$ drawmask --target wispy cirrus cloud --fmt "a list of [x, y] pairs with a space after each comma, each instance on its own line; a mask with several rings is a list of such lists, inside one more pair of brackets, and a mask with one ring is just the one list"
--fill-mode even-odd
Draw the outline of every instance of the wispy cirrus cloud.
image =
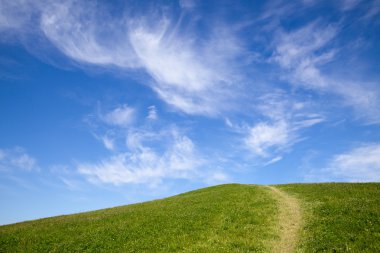
[[[272, 152], [276, 152], [280, 149], [283, 149], [291, 145], [291, 132], [287, 123], [282, 121], [271, 124], [272, 123], [268, 123], [260, 122], [249, 129], [249, 133], [245, 140], [246, 145], [251, 149], [254, 154], [262, 157], [266, 157], [271, 156]], [[268, 152], [273, 151], [270, 153]]]
[[[78, 172], [86, 177], [93, 183], [101, 183], [117, 185], [126, 184], [147, 184], [153, 186], [160, 184], [163, 180], [179, 179], [194, 180], [208, 182], [219, 180], [225, 181], [227, 177], [224, 173], [217, 171], [202, 171], [200, 167], [206, 165], [204, 158], [197, 152], [195, 145], [187, 136], [179, 134], [176, 130], [172, 130], [164, 133], [156, 133], [144, 131], [139, 131], [129, 134], [129, 151], [117, 153], [96, 163], [80, 163], [77, 167]], [[158, 149], [149, 144], [157, 140], [156, 135], [159, 135], [159, 139], [164, 148]]]
[[302, 131], [326, 120], [322, 114], [313, 113], [313, 109], [309, 102], [305, 101], [303, 102], [299, 101], [294, 97], [289, 96], [284, 92], [279, 90], [275, 92], [261, 96], [257, 101], [256, 108], [259, 114], [264, 118], [251, 126], [245, 126], [242, 132], [244, 135], [244, 142], [247, 148], [256, 156], [263, 158], [266, 163], [279, 161], [283, 154], [287, 151], [296, 143], [304, 139], [301, 133]]
[[[127, 72], [144, 72], [147, 78], [142, 81], [145, 85], [150, 86], [162, 100], [184, 113], [212, 116], [219, 115], [240, 103], [243, 98], [242, 91], [253, 84], [245, 78], [241, 67], [247, 67], [250, 63], [248, 56], [253, 54], [245, 46], [248, 39], [240, 33], [238, 29], [257, 29], [246, 25], [224, 25], [223, 20], [209, 20], [199, 13], [195, 16], [197, 1], [178, 1], [179, 15], [173, 15], [172, 6], [154, 7], [148, 5], [142, 10], [131, 4], [113, 16], [108, 13], [106, 3], [94, 4], [90, 2], [68, 1], [59, 2], [18, 0], [15, 4], [3, 3], [7, 11], [1, 14], [2, 20], [6, 20], [18, 27], [22, 27], [26, 24], [35, 24], [32, 32], [43, 36], [69, 58], [83, 64], [117, 69]], [[354, 108], [363, 119], [370, 123], [379, 123], [379, 91], [371, 81], [360, 80], [354, 81], [326, 73], [323, 68], [337, 59], [340, 48], [334, 44], [341, 31], [340, 23], [326, 25], [319, 19], [298, 28], [289, 30], [282, 27], [281, 20], [292, 12], [299, 14], [298, 7], [304, 10], [312, 7], [311, 1], [301, 1], [297, 4], [283, 1], [271, 1], [266, 4], [266, 11], [253, 20], [264, 24], [263, 28], [258, 28], [257, 34], [267, 33], [273, 35], [261, 42], [272, 46], [268, 49], [272, 56], [268, 59], [283, 69], [282, 77], [299, 88], [329, 93], [343, 98], [344, 104]], [[346, 10], [358, 5], [363, 6], [361, 1], [344, 0], [340, 3]], [[196, 27], [207, 21], [211, 24], [203, 27], [208, 36], [199, 37]], [[259, 55], [260, 63], [268, 61], [267, 56]], [[8, 25], [3, 22], [4, 26], [12, 30], [12, 25]], [[376, 1], [371, 1], [371, 6], [376, 5]], [[34, 18], [24, 21], [29, 15]], [[17, 33], [22, 28], [14, 29]], [[272, 24], [273, 19], [278, 21]]]
[[132, 124], [133, 120], [134, 120], [135, 112], [134, 108], [131, 107], [125, 104], [119, 106], [111, 111], [106, 113], [106, 114], [100, 116], [102, 120], [106, 123], [110, 125], [113, 125], [121, 127], [127, 127]]
[[[115, 17], [107, 12], [107, 4], [103, 3], [94, 4], [89, 1], [82, 1], [68, 0], [63, 2], [18, 0], [12, 4], [4, 2], [5, 9], [0, 16], [0, 26], [10, 33], [18, 34], [29, 33], [35, 36], [42, 36], [69, 58], [87, 66], [99, 66], [107, 68], [115, 68], [123, 72], [135, 73], [143, 71], [149, 78], [144, 80], [144, 84], [149, 86], [167, 103], [179, 110], [189, 114], [216, 115], [229, 107], [230, 99], [225, 98], [232, 98], [238, 82], [242, 75], [237, 68], [245, 54], [242, 44], [233, 27], [225, 26], [222, 20], [215, 21], [209, 20], [213, 25], [206, 26], [208, 37], [198, 38], [196, 28], [202, 20], [190, 16], [189, 11], [197, 5], [195, 1], [182, 1], [178, 4], [182, 11], [178, 16], [171, 13], [169, 5], [158, 7], [152, 3], [142, 10], [131, 4], [123, 10]], [[28, 28], [32, 24], [33, 29]]]
[[158, 115], [156, 107], [153, 105], [148, 107], [148, 112], [147, 119], [152, 120], [156, 120], [158, 119]]
[[8, 149], [0, 149], [0, 170], [5, 171], [9, 171], [11, 172], [15, 170], [26, 171], [38, 171], [39, 169], [36, 159], [27, 153], [24, 148], [18, 147], [14, 147], [16, 148]]
[[[377, 84], [363, 77], [354, 81], [336, 73], [340, 55], [344, 49], [338, 42], [345, 22], [344, 18], [334, 23], [311, 17], [303, 20], [300, 26], [297, 17], [304, 15], [304, 11], [317, 5], [319, 1], [270, 1], [265, 4], [267, 10], [242, 24], [226, 24], [224, 17], [214, 20], [204, 13], [198, 13], [197, 1], [181, 1], [161, 6], [149, 3], [142, 6], [131, 4], [116, 11], [110, 11], [106, 2], [76, 1], [29, 1], [17, 0], [16, 4], [4, 2], [5, 11], [0, 12], [0, 26], [8, 32], [21, 33], [33, 24], [29, 32], [46, 40], [78, 67], [89, 68], [93, 66], [120, 71], [139, 78], [139, 82], [150, 87], [160, 98], [173, 108], [186, 114], [225, 118], [239, 111], [244, 111], [243, 126], [238, 126], [240, 141], [255, 156], [270, 162], [276, 162], [297, 143], [305, 138], [303, 131], [326, 120], [321, 107], [306, 108], [311, 104], [332, 98], [331, 109], [353, 107], [359, 118], [367, 123], [380, 123], [380, 91]], [[174, 169], [171, 164], [181, 167], [180, 159], [170, 159], [175, 149], [181, 150], [181, 143], [193, 143], [185, 133], [182, 139], [154, 127], [149, 129], [147, 121], [160, 125], [156, 107], [149, 107], [142, 120], [138, 120], [137, 110], [126, 104], [122, 104], [113, 109], [95, 116], [100, 130], [94, 134], [112, 154], [96, 163], [81, 163], [78, 167], [82, 174], [102, 182], [133, 183], [145, 182], [140, 175], [161, 180], [171, 176], [163, 167]], [[333, 6], [345, 14], [360, 5], [362, 1], [345, 0]], [[128, 178], [114, 181], [103, 176], [108, 172]], [[183, 163], [196, 168], [191, 152], [185, 153], [191, 158]], [[263, 69], [262, 81], [254, 75]], [[309, 98], [302, 102], [298, 97], [306, 94]], [[229, 128], [237, 128], [229, 120]], [[296, 23], [290, 27], [284, 23]], [[253, 54], [256, 60], [249, 59]]]
[[[124, 22], [118, 22], [107, 17], [105, 13], [89, 2], [69, 1], [50, 3], [40, 9], [40, 29], [46, 37], [52, 43], [67, 56], [77, 61], [84, 63], [106, 66], [114, 66], [122, 68], [133, 68], [142, 67], [134, 53], [128, 38], [128, 28]], [[107, 36], [103, 36], [106, 32]]]
[[335, 156], [330, 163], [327, 170], [331, 172], [334, 176], [342, 178], [345, 180], [347, 179], [351, 181], [380, 181], [380, 144], [367, 144], [353, 149], [345, 153]]
[[[149, 11], [137, 17], [131, 15], [132, 11], [128, 11], [118, 20], [106, 17], [93, 5], [71, 1], [63, 3], [58, 3], [49, 5], [41, 10], [41, 30], [49, 40], [67, 56], [77, 61], [90, 64], [114, 67], [128, 71], [135, 71], [144, 70], [154, 82], [146, 81], [164, 101], [178, 109], [190, 114], [197, 114], [214, 115], [223, 109], [219, 103], [222, 99], [226, 103], [225, 96], [231, 97], [233, 92], [229, 87], [237, 78], [240, 74], [234, 68], [238, 58], [243, 56], [243, 51], [238, 39], [232, 31], [220, 24], [209, 28], [209, 38], [201, 40], [197, 38], [193, 27], [197, 21], [186, 18], [186, 10], [177, 18], [163, 10]], [[107, 38], [101, 35], [108, 33]], [[213, 96], [209, 96], [212, 92]]]
[[[89, 126], [93, 129], [94, 135], [111, 153], [95, 162], [78, 162], [76, 166], [76, 171], [90, 182], [96, 184], [124, 185], [128, 184], [158, 186], [164, 181], [181, 179], [186, 180], [207, 183], [218, 183], [223, 182], [229, 178], [227, 174], [221, 170], [213, 167], [213, 162], [207, 160], [196, 145], [179, 127], [174, 124], [170, 125], [162, 124], [161, 120], [157, 115], [157, 110], [155, 106], [148, 107], [148, 116], [144, 118], [144, 122], [127, 121], [127, 124], [109, 124], [112, 123], [124, 122], [125, 119], [123, 111], [132, 111], [137, 114], [136, 108], [124, 105], [120, 105], [108, 112], [94, 114], [91, 119], [95, 122], [89, 122]], [[107, 115], [112, 115], [112, 122], [105, 120]], [[153, 119], [156, 124], [151, 124]]]
[[98, 139], [100, 139], [106, 148], [107, 149], [112, 151], [116, 149], [115, 138], [113, 137], [109, 134], [111, 132], [107, 132], [107, 133], [103, 135], [98, 137]]
[[380, 123], [380, 90], [372, 83], [368, 81], [355, 81], [339, 76], [332, 74], [324, 73], [323, 69], [331, 62], [335, 60], [339, 47], [333, 45], [334, 40], [339, 32], [339, 26], [324, 25], [317, 22], [313, 22], [296, 30], [288, 32], [281, 31], [275, 44], [275, 49], [272, 60], [278, 63], [280, 67], [284, 70], [284, 78], [290, 82], [294, 86], [316, 91], [322, 93], [327, 93], [340, 96], [343, 100], [343, 104], [352, 107], [357, 113], [357, 117], [369, 123]]
[[84, 123], [86, 123], [90, 129], [94, 137], [101, 142], [102, 142], [105, 148], [111, 151], [115, 151], [117, 148], [117, 143], [121, 137], [124, 137], [125, 133], [129, 128], [133, 127], [136, 122], [137, 116], [137, 112], [135, 108], [126, 104], [121, 104], [114, 106], [108, 110], [103, 108], [98, 104], [96, 112], [89, 114], [84, 117]]
[[376, 182], [380, 181], [380, 143], [365, 143], [340, 154], [333, 156], [324, 169], [312, 169], [308, 174], [306, 178], [312, 181], [338, 181], [361, 182]]
[[362, 0], [342, 0], [342, 3], [341, 8], [343, 11], [347, 11], [351, 10], [357, 6], [361, 1]]
[[33, 10], [35, 5], [33, 2], [26, 0], [19, 0], [15, 1], [0, 1], [1, 6], [0, 13], [0, 32], [8, 30], [25, 31], [29, 26], [33, 16], [34, 12]]
[[283, 31], [278, 31], [277, 41], [275, 41], [275, 49], [273, 57], [273, 60], [279, 64], [282, 68], [292, 70], [294, 75], [295, 81], [300, 81], [298, 85], [305, 85], [315, 87], [324, 87], [328, 85], [320, 73], [318, 66], [331, 60], [334, 55], [334, 49], [327, 46], [337, 34], [337, 28], [330, 25], [326, 27], [320, 26], [316, 21], [311, 23], [294, 31], [287, 32]]
[[278, 158], [274, 161], [279, 161], [278, 157], [282, 157], [284, 153], [288, 152], [294, 144], [305, 139], [307, 137], [302, 137], [302, 130], [311, 127], [324, 121], [323, 117], [320, 115], [310, 115], [310, 118], [303, 119], [298, 121], [296, 119], [292, 119], [272, 121], [271, 120], [259, 122], [251, 126], [246, 128], [243, 140], [244, 143], [250, 152], [255, 156], [264, 159], [264, 164], [268, 163], [269, 161], [274, 162], [273, 158]]
[[[174, 21], [165, 17], [158, 17], [159, 22], [154, 21], [155, 25], [151, 24], [152, 20], [150, 19], [139, 22], [131, 29], [130, 38], [133, 48], [146, 70], [155, 81], [153, 88], [163, 100], [189, 114], [195, 114], [214, 115], [224, 110], [219, 102], [223, 101], [227, 107], [228, 103], [227, 97], [233, 97], [234, 90], [228, 88], [238, 80], [240, 73], [233, 68], [237, 65], [237, 59], [243, 55], [243, 50], [233, 32], [219, 25], [209, 30], [209, 39], [199, 40], [189, 24], [181, 24], [181, 20]], [[183, 26], [186, 32], [178, 30]]]

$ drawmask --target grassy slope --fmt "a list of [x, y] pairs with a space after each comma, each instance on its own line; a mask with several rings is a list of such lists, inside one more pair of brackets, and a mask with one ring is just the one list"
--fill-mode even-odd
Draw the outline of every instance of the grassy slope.
[[380, 183], [360, 184], [350, 184], [346, 183], [336, 184], [332, 183], [330, 184], [297, 184], [276, 186], [280, 189], [295, 196], [301, 200], [301, 205], [304, 211], [304, 224], [300, 234], [300, 241], [298, 252], [380, 252]]
[[203, 189], [161, 200], [92, 212], [73, 215], [56, 217], [0, 227], [0, 252], [133, 252], [176, 252], [180, 251], [193, 252], [270, 252], [271, 242], [275, 237], [277, 210], [275, 201], [271, 196], [270, 190], [264, 187], [241, 185], [223, 185]]
[[[203, 189], [161, 200], [86, 213], [51, 218], [0, 227], [0, 252], [154, 252], [270, 252], [274, 241], [279, 239], [278, 203], [270, 188], [245, 185], [223, 185]], [[303, 211], [303, 227], [301, 228], [298, 252], [380, 252], [380, 183], [374, 184], [303, 184], [281, 185], [275, 187], [293, 196], [297, 196]]]

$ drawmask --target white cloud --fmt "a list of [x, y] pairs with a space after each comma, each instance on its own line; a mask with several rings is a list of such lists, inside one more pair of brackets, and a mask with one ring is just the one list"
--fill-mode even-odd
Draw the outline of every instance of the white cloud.
[[29, 1], [25, 0], [13, 0], [15, 1], [0, 0], [0, 32], [3, 30], [13, 29], [18, 31], [28, 25], [31, 20], [33, 12], [32, 13], [33, 7], [33, 3]]
[[375, 143], [373, 144], [366, 144], [353, 149], [345, 153], [340, 154], [333, 157], [333, 158], [329, 163], [326, 169], [325, 169], [320, 172], [322, 177], [325, 177], [331, 180], [346, 181], [367, 181], [380, 182], [380, 144]]
[[281, 156], [277, 156], [275, 157], [264, 164], [263, 166], [267, 166], [271, 164], [275, 163], [283, 159], [283, 157]]
[[279, 38], [275, 43], [275, 52], [272, 58], [279, 66], [285, 70], [285, 78], [293, 85], [299, 87], [313, 90], [322, 93], [328, 93], [338, 95], [343, 99], [344, 105], [352, 107], [357, 113], [358, 117], [364, 120], [368, 123], [380, 123], [380, 91], [376, 85], [366, 82], [356, 82], [351, 80], [347, 80], [343, 77], [325, 73], [320, 69], [330, 62], [335, 59], [336, 52], [340, 50], [330, 45], [336, 37], [339, 31], [339, 27], [331, 25], [324, 27], [316, 21], [294, 31], [288, 32], [279, 32]]
[[268, 150], [275, 147], [275, 149], [282, 148], [289, 144], [290, 138], [290, 133], [288, 125], [284, 122], [278, 122], [273, 124], [261, 123], [257, 124], [251, 128], [248, 136], [245, 141], [247, 146], [256, 154], [263, 157], [269, 157]]
[[[40, 28], [47, 38], [60, 50], [69, 57], [80, 62], [101, 65], [108, 65], [126, 68], [131, 68], [140, 67], [139, 62], [132, 50], [128, 39], [126, 27], [119, 23], [110, 21], [103, 13], [97, 9], [95, 4], [86, 3], [77, 1], [65, 1], [52, 4], [47, 4], [41, 10], [41, 17]], [[116, 34], [116, 31], [123, 31], [122, 34]], [[105, 32], [108, 36], [103, 36]]]
[[101, 141], [102, 141], [104, 145], [107, 149], [112, 151], [115, 150], [115, 145], [114, 140], [107, 135], [105, 135], [101, 137]]
[[149, 106], [148, 109], [148, 114], [147, 119], [152, 120], [157, 120], [158, 118], [157, 110], [155, 106]]
[[323, 52], [319, 54], [316, 54], [317, 51], [322, 49], [337, 35], [337, 29], [331, 25], [324, 28], [321, 27], [315, 22], [291, 32], [280, 32], [276, 44], [275, 53], [272, 60], [276, 61], [282, 68], [293, 70], [294, 72], [294, 77], [299, 85], [305, 85], [315, 87], [324, 87], [329, 84], [323, 79], [317, 66], [327, 62], [335, 55], [333, 50]]
[[[102, 141], [106, 148], [111, 151], [111, 155], [93, 163], [82, 162], [77, 164], [76, 170], [89, 181], [96, 184], [111, 184], [115, 185], [132, 184], [142, 184], [154, 187], [159, 185], [166, 180], [182, 179], [210, 184], [223, 182], [229, 178], [222, 170], [213, 168], [213, 161], [206, 161], [196, 147], [192, 140], [183, 133], [174, 125], [151, 124], [150, 121], [144, 121], [144, 124], [137, 126], [135, 121], [127, 129], [121, 128], [114, 128], [108, 131], [105, 125], [105, 134], [93, 134], [97, 139]], [[156, 108], [152, 105], [149, 109], [148, 120], [157, 120]], [[94, 131], [100, 131], [104, 130], [102, 126], [94, 125]]]
[[168, 129], [164, 130], [158, 129], [154, 130], [145, 130], [143, 125], [138, 128], [130, 129], [127, 134], [126, 137], [126, 146], [131, 150], [137, 150], [144, 149], [146, 143], [160, 143], [169, 142], [172, 140], [173, 136], [177, 135], [177, 130], [174, 128], [167, 126]]
[[199, 41], [190, 29], [185, 32], [178, 30], [177, 26], [170, 19], [157, 17], [158, 21], [152, 26], [152, 20], [147, 20], [144, 22], [140, 22], [130, 31], [130, 40], [134, 50], [148, 73], [154, 78], [155, 82], [154, 89], [164, 101], [185, 112], [191, 114], [199, 114], [214, 115], [223, 109], [220, 102], [222, 100], [226, 103], [225, 97], [233, 91], [227, 89], [240, 74], [236, 73], [232, 74], [236, 58], [241, 55], [242, 51], [237, 40], [231, 32], [220, 28], [210, 32], [210, 40]]
[[10, 149], [0, 149], [0, 170], [9, 171], [14, 170], [33, 171], [37, 171], [39, 170], [36, 159], [29, 155], [23, 148], [17, 147], [16, 148]]
[[222, 183], [231, 182], [230, 178], [228, 175], [221, 171], [215, 171], [217, 172], [212, 172], [208, 175], [206, 175], [205, 179], [205, 183], [209, 185], [221, 184]]
[[[199, 114], [214, 115], [223, 109], [223, 104], [228, 104], [224, 96], [231, 97], [232, 91], [228, 88], [238, 79], [240, 74], [236, 71], [237, 59], [244, 55], [239, 42], [232, 29], [230, 30], [221, 24], [212, 26], [208, 32], [208, 38], [200, 40], [195, 34], [194, 29], [196, 20], [186, 19], [188, 23], [184, 23], [183, 14], [178, 20], [169, 15], [167, 11], [162, 10], [150, 11], [146, 8], [146, 13], [138, 16], [134, 15], [132, 10], [126, 11], [125, 15], [118, 20], [105, 15], [105, 11], [94, 4], [71, 1], [66, 1], [62, 3], [47, 4], [40, 9], [41, 17], [40, 28], [46, 37], [60, 50], [67, 56], [79, 62], [89, 64], [116, 67], [123, 70], [130, 71], [144, 70], [154, 82], [146, 81], [146, 84], [151, 86], [164, 101], [182, 111], [191, 114]], [[181, 6], [187, 10], [193, 6], [193, 1], [182, 1]], [[225, 103], [220, 103], [221, 99]]]
[[101, 116], [101, 119], [108, 124], [122, 127], [126, 127], [130, 125], [133, 121], [134, 119], [135, 109], [126, 105], [122, 105], [107, 113], [106, 114]]
[[[18, 1], [1, 1], [4, 7], [0, 13], [0, 25], [19, 32], [19, 28], [27, 24], [34, 27], [32, 33], [42, 34], [66, 56], [80, 63], [105, 67], [113, 67], [129, 73], [143, 70], [151, 78], [144, 81], [167, 103], [185, 113], [217, 116], [230, 109], [244, 97], [237, 95], [246, 81], [239, 69], [243, 64], [246, 55], [253, 54], [243, 47], [243, 36], [239, 36], [234, 25], [225, 25], [220, 20], [211, 22], [213, 25], [203, 27], [206, 36], [200, 37], [196, 30], [201, 19], [196, 14], [189, 15], [188, 9], [194, 9], [195, 1], [189, 0], [181, 0], [179, 4], [183, 10], [178, 17], [172, 16], [169, 8], [145, 8], [143, 12], [132, 9], [123, 10], [124, 13], [116, 18], [107, 14], [106, 4], [68, 0], [61, 2], [16, 0]], [[356, 82], [325, 74], [321, 67], [334, 60], [339, 50], [331, 46], [341, 30], [339, 25], [322, 26], [321, 19], [295, 30], [274, 33], [274, 52], [271, 59], [287, 72], [287, 79], [296, 86], [341, 95], [347, 105], [354, 107], [370, 123], [380, 123], [380, 90], [370, 90], [376, 86], [362, 82]], [[310, 8], [310, 4], [306, 5], [281, 1], [270, 1], [267, 5], [267, 11], [258, 19], [267, 25], [256, 33], [276, 30], [268, 19], [285, 16], [299, 8]], [[342, 5], [349, 9], [357, 5], [360, 0], [342, 0]], [[370, 5], [376, 7], [378, 1], [372, 1]]]
[[[301, 102], [295, 97], [293, 97], [280, 90], [276, 90], [269, 94], [264, 95], [258, 98], [255, 104], [255, 108], [260, 115], [264, 116], [266, 120], [261, 120], [252, 126], [244, 127], [244, 131], [238, 130], [244, 134], [244, 143], [251, 153], [266, 160], [264, 166], [282, 160], [282, 153], [290, 150], [288, 149], [301, 140], [300, 136], [303, 129], [308, 128], [325, 121], [324, 117], [320, 114], [316, 113], [312, 113], [313, 108], [309, 102], [305, 101]], [[227, 125], [234, 127], [232, 123], [228, 121]]]
[[107, 183], [116, 185], [125, 184], [149, 184], [154, 185], [159, 183], [165, 179], [192, 179], [198, 177], [198, 169], [202, 162], [201, 158], [198, 156], [193, 143], [188, 137], [178, 135], [172, 132], [171, 139], [171, 143], [165, 150], [160, 152], [146, 146], [139, 145], [139, 147], [131, 152], [126, 152], [117, 154], [103, 160], [95, 164], [78, 164], [78, 172], [84, 175], [92, 182], [97, 183]]
[[154, 89], [161, 98], [169, 104], [181, 110], [186, 113], [191, 114], [196, 114], [212, 116], [218, 114], [219, 110], [221, 110], [224, 104], [219, 104], [220, 108], [218, 105], [219, 96], [217, 94], [213, 97], [212, 95], [208, 96], [205, 93], [205, 96], [199, 96], [193, 93], [189, 92], [182, 92], [178, 90], [169, 88], [167, 89], [160, 87], [155, 87]]
[[317, 124], [321, 123], [325, 121], [325, 119], [319, 115], [309, 115], [310, 118], [294, 122], [294, 125], [295, 129], [300, 129], [310, 127]]
[[218, 78], [211, 68], [206, 65], [199, 56], [190, 43], [192, 40], [186, 40], [179, 37], [171, 41], [164, 37], [165, 32], [170, 29], [170, 24], [168, 20], [164, 19], [161, 21], [159, 29], [151, 31], [151, 29], [144, 27], [138, 27], [132, 31], [130, 35], [132, 44], [137, 54], [150, 74], [161, 84], [163, 84], [167, 87], [173, 86], [184, 91], [201, 91], [207, 88], [214, 83], [217, 78]]
[[342, 4], [341, 8], [343, 11], [347, 11], [351, 10], [357, 6], [361, 1], [362, 0], [342, 0]]

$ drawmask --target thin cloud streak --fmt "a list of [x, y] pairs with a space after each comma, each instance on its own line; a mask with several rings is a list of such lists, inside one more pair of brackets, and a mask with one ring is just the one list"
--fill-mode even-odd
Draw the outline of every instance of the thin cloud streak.
[[0, 171], [6, 171], [10, 172], [19, 171], [25, 171], [29, 172], [34, 171], [39, 171], [39, 168], [37, 164], [37, 160], [26, 152], [24, 148], [18, 147], [14, 147], [16, 148], [8, 149], [0, 149]]
[[380, 182], [380, 143], [364, 143], [352, 149], [332, 157], [324, 169], [312, 169], [307, 173], [306, 178], [309, 181], [331, 181], [366, 182]]
[[[41, 17], [40, 26], [41, 30], [50, 41], [67, 56], [80, 62], [105, 66], [109, 65], [124, 68], [137, 68], [141, 66], [132, 49], [127, 35], [119, 36], [110, 31], [124, 31], [128, 27], [111, 20], [107, 17], [102, 16], [100, 11], [96, 9], [94, 5], [87, 3], [71, 1], [65, 1], [60, 3], [49, 4], [41, 10]], [[101, 35], [105, 33], [109, 35], [106, 37]]]
[[[259, 114], [264, 116], [264, 120], [260, 121], [252, 126], [245, 126], [242, 132], [245, 136], [243, 142], [253, 155], [257, 156], [265, 160], [264, 164], [273, 163], [281, 160], [282, 155], [290, 149], [293, 145], [302, 140], [301, 134], [304, 129], [312, 127], [325, 121], [324, 117], [319, 114], [308, 112], [313, 109], [308, 102], [299, 102], [296, 98], [288, 96], [285, 92], [279, 90], [271, 94], [267, 94], [257, 99], [256, 109]], [[228, 124], [233, 127], [231, 123]]]
[[343, 100], [343, 104], [352, 107], [357, 113], [357, 117], [368, 123], [380, 123], [380, 90], [376, 87], [367, 82], [358, 82], [346, 80], [342, 77], [325, 74], [321, 69], [335, 59], [336, 52], [340, 49], [330, 45], [336, 37], [339, 31], [339, 27], [328, 26], [324, 26], [316, 21], [294, 31], [288, 32], [280, 31], [279, 38], [275, 43], [275, 52], [271, 59], [278, 64], [284, 71], [284, 78], [296, 87], [306, 89], [314, 90], [321, 93], [326, 92], [340, 96]]
[[[129, 71], [145, 70], [154, 81], [145, 83], [151, 86], [164, 101], [182, 111], [191, 114], [216, 115], [222, 110], [220, 100], [226, 101], [225, 96], [230, 97], [233, 92], [229, 87], [241, 74], [232, 71], [235, 63], [238, 58], [243, 56], [243, 51], [233, 33], [226, 28], [214, 27], [210, 32], [211, 37], [200, 44], [191, 28], [192, 24], [181, 24], [181, 21], [159, 12], [151, 12], [137, 18], [124, 16], [124, 22], [109, 19], [105, 22], [99, 18], [100, 14], [93, 6], [85, 6], [79, 3], [67, 2], [60, 4], [53, 4], [42, 10], [41, 19], [41, 29], [49, 40], [67, 56], [77, 61], [94, 65], [112, 66]], [[107, 40], [102, 34], [107, 31], [112, 31]], [[186, 33], [180, 30], [179, 27], [186, 29]], [[209, 96], [212, 92], [214, 96]]]

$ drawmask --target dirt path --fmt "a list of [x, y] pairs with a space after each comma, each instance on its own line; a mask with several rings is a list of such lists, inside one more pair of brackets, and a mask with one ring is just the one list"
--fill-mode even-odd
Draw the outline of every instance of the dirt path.
[[300, 207], [298, 199], [289, 195], [283, 191], [280, 190], [272, 186], [266, 186], [271, 189], [275, 197], [279, 202], [280, 207], [279, 220], [279, 233], [280, 237], [279, 241], [275, 242], [273, 252], [289, 253], [294, 252], [298, 241], [298, 233], [301, 226], [302, 216]]

